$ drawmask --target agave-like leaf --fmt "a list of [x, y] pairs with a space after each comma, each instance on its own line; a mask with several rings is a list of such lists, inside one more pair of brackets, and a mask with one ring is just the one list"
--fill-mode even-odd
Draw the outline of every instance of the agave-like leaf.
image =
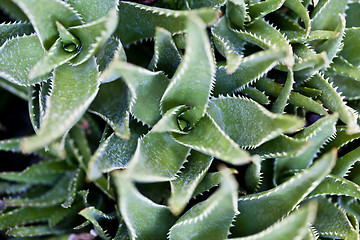
[[76, 67], [76, 70], [68, 64], [63, 65], [55, 69], [54, 75], [52, 81], [52, 87], [50, 95], [47, 102], [47, 107], [42, 124], [36, 136], [28, 137], [23, 140], [21, 147], [23, 151], [28, 152], [42, 147], [48, 144], [52, 141], [58, 138], [71, 128], [81, 117], [95, 97], [99, 89], [98, 74], [96, 63], [93, 57], [83, 64]]
[[122, 216], [125, 222], [131, 239], [165, 239], [168, 230], [176, 220], [174, 216], [171, 213], [168, 207], [161, 205], [155, 203], [141, 194], [136, 188], [130, 177], [126, 174], [119, 171], [113, 173], [114, 182], [118, 190], [119, 208]]
[[218, 186], [222, 180], [222, 175], [220, 171], [216, 172], [209, 172], [205, 175], [203, 179], [196, 188], [192, 196], [193, 197], [197, 198], [196, 197], [203, 194], [204, 192], [208, 191], [213, 188]]
[[164, 114], [170, 109], [179, 105], [185, 105], [191, 108], [195, 108], [196, 113], [190, 113], [196, 117], [190, 117], [194, 122], [190, 121], [183, 116], [183, 119], [188, 121], [191, 127], [204, 115], [209, 98], [211, 90], [215, 80], [213, 77], [215, 73], [215, 65], [207, 35], [205, 30], [206, 26], [199, 18], [192, 16], [187, 23], [187, 30], [186, 53], [180, 65], [174, 75], [161, 100], [161, 109]]
[[1, 39], [0, 40], [0, 46], [5, 43], [7, 39], [21, 35], [30, 35], [35, 32], [34, 31], [34, 30], [30, 23], [26, 22], [15, 22], [13, 23], [4, 23], [0, 24]]
[[344, 46], [342, 50], [339, 54], [341, 56], [351, 63], [352, 64], [357, 67], [360, 65], [360, 59], [355, 50], [358, 49], [359, 45], [359, 41], [358, 40], [360, 36], [360, 27], [355, 27], [357, 28], [349, 28], [345, 29], [345, 35], [343, 40]]
[[265, 95], [265, 93], [261, 91], [256, 88], [252, 87], [247, 87], [239, 92], [250, 98], [263, 105], [266, 105], [270, 103], [270, 101], [267, 95]]
[[81, 187], [84, 182], [84, 171], [80, 168], [79, 168], [75, 171], [74, 171], [71, 177], [71, 179], [68, 185], [67, 193], [65, 199], [65, 201], [60, 205], [64, 208], [70, 208], [74, 202], [77, 194]]
[[186, 134], [182, 134], [172, 133], [172, 137], [180, 144], [198, 151], [218, 158], [222, 160], [231, 164], [237, 165], [241, 165], [250, 162], [251, 160], [249, 153], [242, 149], [216, 124], [212, 117], [205, 113], [205, 116], [199, 120], [196, 126], [192, 129]]
[[288, 216], [266, 229], [256, 234], [247, 237], [235, 238], [230, 238], [233, 240], [271, 240], [275, 239], [280, 240], [285, 239], [289, 240], [302, 239], [306, 234], [308, 230], [308, 224], [312, 223], [315, 219], [316, 214], [317, 206], [316, 202], [310, 202], [309, 204], [300, 208], [300, 209], [293, 212]]
[[[45, 50], [49, 50], [59, 36], [56, 25], [55, 19], [61, 19], [61, 24], [66, 28], [84, 23], [79, 15], [70, 5], [63, 1], [59, 0], [50, 0], [52, 1], [44, 0], [12, 0], [17, 4], [30, 20]], [[46, 14], [38, 14], [42, 12], [46, 12]]]
[[106, 15], [106, 14], [117, 6], [118, 2], [118, 0], [90, 0], [92, 1], [84, 0], [67, 0], [66, 2], [70, 4], [81, 16], [83, 21], [86, 22], [91, 22], [99, 19]]
[[99, 220], [104, 219], [109, 219], [113, 218], [111, 217], [99, 210], [93, 207], [89, 207], [80, 211], [79, 214], [85, 218], [92, 223], [98, 236], [102, 238], [102, 239], [109, 240], [111, 239], [107, 233], [103, 229], [98, 222]]
[[171, 196], [168, 201], [169, 206], [171, 211], [176, 215], [180, 214], [183, 211], [198, 185], [203, 179], [212, 162], [212, 157], [208, 156], [196, 151], [192, 151], [190, 156], [188, 158], [188, 163], [185, 163], [184, 168], [177, 178], [174, 180], [170, 181], [171, 187]]
[[339, 237], [345, 239], [358, 239], [359, 235], [352, 225], [345, 211], [338, 206], [337, 206], [324, 197], [318, 197], [317, 200], [319, 202], [318, 207], [318, 211], [316, 219], [314, 223], [314, 226], [321, 236], [328, 237]]
[[231, 223], [237, 212], [237, 191], [238, 185], [228, 169], [227, 171], [222, 171], [223, 177], [222, 183], [217, 191], [206, 200], [194, 206], [178, 219], [176, 223], [171, 228], [169, 232], [169, 239], [224, 239], [228, 236]]
[[270, 226], [290, 212], [311, 192], [318, 186], [330, 171], [334, 164], [336, 159], [336, 149], [324, 155], [309, 168], [298, 174], [282, 184], [270, 190], [245, 196], [240, 198], [238, 204], [238, 208], [240, 212], [236, 219], [235, 226], [230, 230], [234, 236], [245, 236], [257, 233]]
[[249, 7], [249, 14], [251, 18], [253, 21], [257, 19], [261, 18], [270, 13], [275, 11], [281, 7], [284, 4], [285, 0], [266, 0], [268, 1], [263, 1], [252, 4]]
[[258, 189], [260, 185], [262, 180], [261, 177], [261, 163], [262, 159], [259, 157], [255, 157], [254, 155], [253, 159], [254, 159], [252, 163], [250, 164], [246, 170], [245, 175], [245, 179], [247, 190], [248, 188], [251, 192], [255, 192]]
[[153, 7], [131, 2], [120, 1], [119, 6], [119, 14], [120, 16], [117, 30], [114, 35], [120, 38], [122, 43], [126, 46], [131, 43], [134, 42], [149, 38], [153, 38], [155, 34], [155, 25], [166, 29], [172, 33], [184, 32], [186, 28], [186, 21], [189, 15], [197, 15], [208, 25], [213, 24], [217, 19], [217, 13], [214, 9], [206, 8], [190, 11], [175, 11], [161, 8]]
[[275, 101], [272, 106], [272, 112], [282, 114], [284, 111], [285, 107], [287, 104], [291, 91], [293, 87], [294, 81], [293, 71], [289, 69], [287, 78], [283, 88], [280, 93], [278, 97]]
[[17, 227], [10, 229], [5, 233], [8, 235], [14, 237], [22, 237], [20, 238], [27, 237], [41, 236], [52, 235], [58, 235], [65, 232], [63, 230], [50, 227], [47, 225], [38, 225], [36, 226], [31, 226]]
[[242, 29], [244, 26], [245, 22], [249, 21], [250, 20], [250, 16], [248, 16], [247, 9], [248, 11], [247, 6], [244, 0], [231, 0], [227, 2], [227, 7], [226, 16], [229, 22], [231, 23], [238, 28]]
[[211, 100], [209, 104], [209, 108], [207, 111], [221, 129], [232, 139], [241, 146], [248, 147], [255, 147], [278, 136], [284, 132], [289, 133], [302, 128], [304, 122], [301, 120], [292, 116], [276, 114], [273, 114], [257, 103], [251, 100], [245, 98], [231, 97], [219, 97]]
[[155, 40], [154, 55], [149, 65], [148, 69], [155, 71], [162, 71], [170, 77], [172, 77], [179, 65], [183, 58], [176, 45], [174, 41], [170, 32], [165, 29], [158, 27], [157, 29], [156, 27]]
[[360, 147], [357, 147], [357, 148], [348, 153], [341, 157], [337, 159], [336, 165], [334, 167], [331, 173], [337, 176], [342, 177], [346, 176], [348, 172], [351, 168], [360, 158]]
[[344, 14], [347, 7], [348, 0], [330, 0], [328, 1], [322, 1], [320, 2], [322, 3], [317, 5], [312, 13], [311, 18], [311, 26], [313, 30], [334, 30], [338, 25], [338, 16]]
[[340, 56], [340, 57], [334, 59], [332, 64], [331, 65], [332, 70], [337, 73], [350, 77], [359, 82], [360, 80], [359, 73], [360, 75], [360, 69], [359, 69], [347, 61], [347, 60]]

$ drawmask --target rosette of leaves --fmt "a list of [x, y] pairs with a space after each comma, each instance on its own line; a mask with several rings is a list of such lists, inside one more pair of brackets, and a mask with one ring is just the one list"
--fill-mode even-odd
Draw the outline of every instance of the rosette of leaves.
[[334, 0], [305, 1], [295, 0], [240, 0], [182, 1], [162, 0], [153, 1], [79, 0], [7, 0], [0, 3], [1, 8], [13, 19], [20, 21], [0, 24], [0, 87], [28, 102], [30, 118], [35, 135], [0, 140], [0, 150], [28, 154], [37, 161], [23, 170], [0, 173], [1, 206], [0, 227], [11, 237], [41, 237], [59, 239], [159, 239], [359, 239], [360, 197], [358, 170], [360, 128], [358, 122], [359, 77], [358, 30], [360, 4], [356, 1]]

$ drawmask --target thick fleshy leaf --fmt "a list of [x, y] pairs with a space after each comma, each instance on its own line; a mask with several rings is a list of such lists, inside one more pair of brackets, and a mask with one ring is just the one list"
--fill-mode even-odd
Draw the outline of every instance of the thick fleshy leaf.
[[231, 97], [220, 97], [210, 101], [208, 110], [207, 111], [221, 129], [232, 139], [241, 146], [254, 148], [269, 140], [270, 140], [278, 136], [282, 133], [289, 133], [299, 129], [305, 124], [301, 119], [288, 115], [273, 114], [263, 107], [254, 101], [245, 98]]
[[336, 151], [334, 150], [324, 155], [309, 168], [298, 174], [286, 182], [270, 190], [245, 196], [240, 198], [238, 204], [238, 208], [240, 212], [236, 219], [235, 226], [230, 230], [234, 236], [245, 236], [257, 233], [270, 226], [290, 212], [311, 192], [316, 188], [330, 171], [335, 162], [336, 156]]
[[314, 226], [321, 236], [328, 237], [339, 237], [345, 239], [358, 239], [359, 235], [350, 222], [348, 217], [345, 211], [334, 204], [324, 197], [318, 197], [317, 200], [319, 202], [318, 207], [318, 211], [316, 219], [314, 223]]
[[[356, 100], [360, 99], [360, 81], [356, 80], [353, 78], [345, 75], [330, 71], [328, 71], [325, 76], [329, 78], [329, 82], [333, 83], [335, 85], [333, 85], [342, 96], [346, 100]], [[360, 74], [360, 69], [355, 68], [359, 71]], [[356, 76], [360, 76], [357, 73]]]
[[[39, 37], [43, 47], [47, 50], [49, 50], [59, 36], [56, 25], [55, 19], [61, 19], [61, 24], [66, 28], [82, 24], [81, 17], [77, 13], [70, 5], [63, 1], [59, 0], [13, 0], [21, 9], [27, 16], [30, 20], [36, 32]], [[40, 13], [47, 13], [45, 14], [38, 14]]]
[[70, 183], [68, 184], [67, 193], [65, 199], [65, 201], [60, 205], [64, 208], [70, 208], [74, 202], [77, 194], [81, 187], [84, 181], [84, 171], [80, 168], [79, 168], [75, 171], [74, 171], [71, 177]]
[[28, 100], [27, 94], [28, 92], [27, 88], [23, 86], [20, 86], [9, 81], [1, 77], [0, 78], [0, 87], [26, 101]]
[[345, 33], [344, 40], [343, 39], [344, 46], [342, 50], [339, 54], [341, 56], [351, 63], [355, 66], [358, 67], [360, 64], [360, 58], [358, 54], [356, 54], [356, 50], [359, 48], [360, 44], [358, 40], [360, 37], [360, 27], [355, 27], [357, 28], [351, 28], [345, 29]]
[[89, 163], [88, 170], [88, 177], [92, 180], [99, 178], [104, 173], [106, 173], [116, 169], [121, 169], [126, 168], [128, 162], [132, 157], [136, 149], [137, 144], [137, 140], [140, 134], [133, 132], [128, 140], [120, 138], [113, 134], [111, 136], [101, 143], [99, 147], [91, 158]]
[[17, 227], [10, 229], [5, 233], [8, 235], [14, 237], [22, 237], [20, 238], [26, 237], [30, 237], [52, 235], [58, 235], [65, 232], [64, 231], [64, 230], [53, 228], [52, 228], [47, 225], [38, 225], [36, 226], [31, 226]]
[[66, 2], [70, 4], [81, 16], [84, 21], [87, 22], [91, 22], [99, 19], [107, 14], [110, 10], [115, 8], [118, 3], [118, 0], [90, 0], [92, 1], [84, 0], [67, 0]]
[[324, 147], [324, 151], [327, 151], [334, 147], [339, 149], [340, 148], [353, 141], [360, 138], [360, 132], [353, 133], [349, 133], [348, 128], [347, 126], [337, 126], [336, 131], [336, 137], [329, 143]]
[[308, 230], [308, 224], [312, 223], [315, 219], [317, 206], [316, 202], [312, 202], [307, 205], [302, 207], [298, 210], [296, 210], [286, 217], [279, 222], [276, 223], [263, 231], [251, 236], [239, 238], [231, 238], [231, 240], [283, 240], [288, 239], [286, 240], [302, 239], [306, 234]]
[[29, 36], [25, 36], [13, 38], [6, 41], [0, 48], [0, 76], [9, 81], [18, 85], [27, 86], [35, 84], [40, 82], [46, 79], [45, 77], [31, 80], [28, 77], [29, 72], [36, 63], [42, 59], [46, 52], [43, 50], [37, 35], [31, 35]]
[[314, 190], [314, 191], [309, 194], [309, 197], [316, 197], [322, 195], [338, 195], [336, 196], [342, 195], [352, 197], [359, 199], [360, 199], [360, 187], [356, 184], [349, 180], [333, 175], [328, 175]]
[[[274, 169], [275, 173], [275, 180], [278, 181], [282, 174], [287, 174], [287, 171], [303, 169], [307, 168], [313, 161], [317, 154], [321, 146], [332, 138], [336, 134], [336, 130], [335, 126], [338, 119], [337, 115], [329, 115], [317, 121], [300, 132], [295, 135], [294, 138], [301, 139], [311, 142], [310, 146], [306, 148], [306, 150], [296, 156], [292, 157], [288, 157], [278, 158], [276, 160]], [[331, 150], [331, 148], [328, 149]]]
[[227, 7], [226, 16], [230, 23], [231, 23], [238, 28], [242, 29], [244, 26], [245, 22], [249, 21], [250, 20], [250, 16], [247, 15], [247, 6], [244, 0], [231, 0], [227, 2]]
[[174, 75], [161, 100], [161, 109], [164, 114], [170, 109], [179, 105], [185, 105], [191, 108], [197, 108], [195, 115], [196, 115], [195, 122], [188, 121], [192, 127], [205, 113], [206, 106], [210, 96], [210, 92], [214, 83], [215, 65], [207, 35], [205, 30], [206, 26], [200, 19], [194, 16], [188, 19], [187, 27], [186, 53], [180, 65]]
[[266, 0], [268, 1], [264, 1], [258, 2], [249, 6], [249, 14], [251, 18], [251, 20], [255, 20], [263, 17], [269, 13], [276, 11], [278, 9], [284, 4], [285, 0]]
[[334, 72], [350, 77], [359, 82], [360, 82], [360, 76], [359, 78], [360, 73], [360, 69], [359, 69], [347, 61], [347, 60], [340, 56], [340, 57], [333, 59], [333, 62], [330, 67], [331, 67]]
[[334, 30], [338, 25], [338, 16], [344, 14], [347, 7], [348, 0], [329, 0], [327, 1], [323, 1], [315, 7], [314, 11], [312, 12], [311, 21], [311, 26], [313, 30]]
[[206, 8], [190, 11], [175, 11], [161, 8], [153, 7], [131, 2], [121, 1], [119, 4], [119, 19], [118, 28], [114, 35], [119, 37], [125, 46], [133, 42], [136, 42], [145, 39], [154, 37], [155, 33], [155, 25], [166, 29], [172, 33], [184, 32], [186, 28], [186, 20], [189, 16], [194, 14], [200, 17], [204, 21], [206, 25], [212, 25], [217, 19], [217, 13], [214, 9]]
[[168, 78], [161, 72], [152, 72], [134, 65], [115, 60], [111, 62], [110, 66], [105, 70], [101, 76], [102, 81], [109, 81], [117, 79], [121, 76], [127, 85], [131, 93], [132, 101], [130, 109], [132, 114], [139, 120], [151, 126], [155, 124], [161, 117], [160, 106], [160, 100], [169, 82]]
[[254, 155], [253, 159], [254, 159], [252, 163], [250, 164], [246, 170], [245, 175], [245, 181], [247, 189], [248, 189], [252, 192], [254, 192], [258, 189], [260, 185], [262, 180], [261, 177], [261, 163], [262, 159], [259, 157], [255, 157]]
[[208, 191], [213, 188], [218, 186], [222, 180], [222, 176], [221, 172], [208, 172], [204, 177], [203, 179], [196, 188], [192, 196], [196, 198], [197, 196], [201, 195], [205, 192]]
[[274, 67], [281, 62], [288, 56], [289, 52], [285, 49], [278, 49], [276, 48], [263, 51], [260, 51], [242, 59], [241, 60], [238, 67], [232, 74], [227, 74], [227, 67], [218, 67], [216, 75], [216, 84], [214, 90], [214, 95], [231, 93], [238, 89], [242, 89], [248, 85], [256, 81], [264, 75]]
[[180, 144], [198, 151], [220, 159], [231, 164], [238, 165], [249, 163], [251, 160], [249, 153], [242, 149], [222, 130], [207, 113], [203, 118], [201, 118], [195, 127], [190, 130], [187, 134], [179, 134], [173, 133], [172, 137]]
[[85, 62], [85, 63], [74, 68], [68, 64], [63, 65], [55, 69], [54, 75], [52, 81], [52, 87], [50, 95], [47, 102], [47, 107], [42, 124], [36, 136], [28, 137], [22, 141], [21, 149], [26, 152], [28, 152], [45, 146], [62, 135], [72, 127], [81, 117], [95, 97], [99, 89], [98, 72], [94, 57]]
[[355, 133], [360, 131], [360, 127], [357, 123], [357, 114], [353, 113], [355, 112], [347, 106], [340, 95], [336, 90], [336, 89], [331, 86], [333, 85], [327, 81], [322, 75], [317, 74], [312, 76], [313, 77], [306, 82], [307, 86], [313, 87], [323, 91], [322, 95], [319, 98], [328, 109], [333, 112], [338, 112], [340, 119], [348, 125], [348, 132]]
[[89, 207], [80, 211], [79, 214], [85, 218], [92, 223], [98, 236], [102, 238], [103, 239], [108, 240], [112, 239], [108, 235], [103, 229], [98, 222], [99, 220], [104, 219], [109, 219], [113, 218], [105, 214], [99, 210], [93, 207]]
[[137, 148], [128, 166], [128, 171], [131, 173], [131, 177], [137, 181], [153, 182], [160, 181], [168, 181], [176, 178], [179, 171], [185, 162], [190, 150], [188, 147], [183, 146], [172, 139], [170, 133], [164, 133], [150, 132], [141, 139], [138, 142]]
[[169, 229], [176, 220], [174, 216], [171, 213], [168, 207], [161, 205], [155, 203], [141, 194], [136, 188], [134, 184], [126, 174], [121, 172], [114, 172], [113, 174], [114, 182], [117, 188], [119, 202], [118, 202], [121, 215], [125, 222], [131, 239], [147, 239], [151, 240], [166, 239], [166, 235]]
[[[187, 134], [183, 130], [187, 128], [189, 124], [184, 121], [182, 122], [178, 117], [183, 111], [187, 109], [188, 108], [184, 105], [180, 105], [178, 106], [173, 108], [167, 111], [154, 127], [153, 127], [152, 131], [155, 132], [177, 132], [175, 133]], [[185, 127], [184, 127], [180, 123], [184, 123]]]
[[90, 107], [90, 111], [104, 119], [112, 128], [117, 136], [127, 139], [130, 137], [129, 120], [129, 112], [128, 114], [130, 104], [129, 99], [128, 89], [123, 81], [114, 81], [113, 82], [101, 84], [99, 91], [96, 97]]
[[81, 43], [81, 49], [79, 54], [69, 62], [76, 66], [83, 63], [93, 56], [96, 52], [97, 53], [110, 37], [113, 32], [114, 32], [117, 25], [118, 14], [115, 8], [114, 8], [105, 16], [93, 22], [86, 24], [69, 28], [68, 31], [78, 38]]
[[246, 88], [240, 91], [240, 93], [244, 94], [246, 96], [254, 100], [260, 104], [265, 105], [269, 104], [270, 102], [269, 98], [265, 93], [261, 91], [256, 88], [252, 87], [246, 87]]
[[357, 148], [348, 153], [341, 157], [337, 159], [337, 160], [336, 164], [331, 173], [337, 176], [342, 177], [346, 176], [348, 172], [356, 162], [360, 160], [360, 147], [357, 147]]
[[293, 87], [294, 81], [293, 71], [289, 69], [287, 78], [283, 88], [280, 93], [278, 97], [273, 104], [271, 110], [273, 111], [271, 112], [282, 114], [284, 111], [285, 107], [287, 104], [291, 91]]
[[185, 163], [184, 168], [177, 178], [174, 180], [170, 181], [171, 187], [171, 196], [169, 199], [168, 204], [172, 213], [177, 215], [181, 213], [184, 209], [186, 205], [191, 198], [195, 190], [198, 185], [203, 179], [212, 162], [212, 158], [199, 152], [192, 151], [190, 156], [188, 158], [188, 163]]
[[176, 46], [174, 41], [170, 32], [165, 29], [159, 27], [156, 30], [155, 36], [155, 40], [154, 55], [149, 65], [148, 69], [155, 71], [162, 71], [170, 77], [172, 77], [183, 58], [181, 54]]
[[311, 29], [310, 22], [310, 18], [309, 14], [307, 10], [303, 4], [301, 0], [286, 0], [284, 3], [284, 5], [292, 10], [299, 15], [304, 24], [307, 31], [306, 32], [306, 37], [310, 32], [310, 27]]
[[119, 39], [117, 39], [113, 37], [111, 37], [102, 47], [96, 55], [97, 64], [99, 65], [99, 71], [101, 72], [108, 67], [110, 63], [116, 59], [118, 59], [125, 62], [127, 61], [127, 57], [124, 48]]
[[238, 212], [237, 209], [237, 191], [238, 185], [234, 178], [231, 174], [229, 170], [225, 171], [222, 171], [223, 176], [223, 180], [218, 190], [206, 200], [194, 206], [178, 219], [176, 223], [171, 228], [169, 234], [169, 240], [192, 239], [224, 239], [228, 236], [231, 223]]
[[30, 35], [35, 32], [34, 31], [34, 30], [30, 23], [24, 22], [16, 22], [12, 23], [4, 23], [0, 24], [0, 34], [1, 32], [0, 46], [6, 42], [6, 40], [11, 38], [23, 35]]

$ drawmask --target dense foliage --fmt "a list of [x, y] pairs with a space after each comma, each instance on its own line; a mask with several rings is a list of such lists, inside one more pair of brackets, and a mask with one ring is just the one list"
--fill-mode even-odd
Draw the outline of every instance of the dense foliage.
[[[0, 151], [13, 153], [3, 154], [0, 188], [0, 229], [10, 237], [42, 237], [54, 239], [159, 239], [236, 239], [240, 240], [313, 239], [359, 239], [360, 201], [360, 149], [359, 145], [360, 75], [360, 2], [352, 0], [151, 0], [140, 1], [90, 0], [0, 0], [0, 7], [13, 22], [0, 24], [0, 106], [2, 114], [9, 115], [21, 110], [13, 102], [17, 97], [28, 102], [28, 113], [34, 133], [5, 134], [0, 143]], [[4, 121], [0, 129], [4, 134], [9, 127]]]

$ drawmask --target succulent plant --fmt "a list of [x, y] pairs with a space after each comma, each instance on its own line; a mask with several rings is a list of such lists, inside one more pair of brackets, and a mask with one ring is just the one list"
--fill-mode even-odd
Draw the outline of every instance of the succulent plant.
[[[360, 2], [345, 0], [196, 0], [153, 0], [139, 1], [97, 0], [1, 0], [0, 7], [14, 22], [0, 24], [0, 79], [2, 110], [14, 99], [20, 98], [28, 102], [28, 114], [34, 133], [1, 137], [0, 150], [14, 154], [13, 162], [25, 155], [26, 168], [18, 166], [0, 173], [0, 227], [8, 236], [16, 238], [81, 239], [215, 239], [261, 240], [268, 239], [359, 239], [360, 202], [359, 141], [360, 55], [357, 51], [360, 43]], [[0, 131], [6, 132], [7, 124], [0, 124]]]

